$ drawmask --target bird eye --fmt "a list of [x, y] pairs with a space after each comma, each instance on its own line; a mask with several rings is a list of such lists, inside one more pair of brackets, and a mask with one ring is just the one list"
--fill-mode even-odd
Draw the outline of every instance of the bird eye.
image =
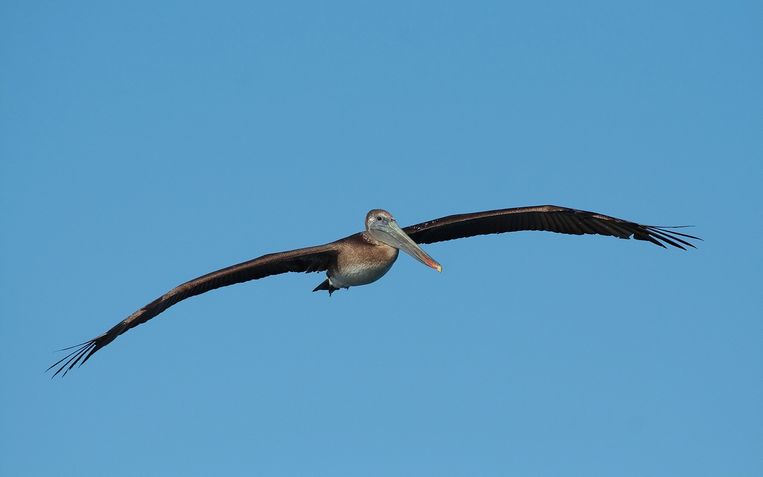
[[377, 216], [376, 219], [377, 221], [381, 221], [382, 219], [382, 217], [381, 216]]

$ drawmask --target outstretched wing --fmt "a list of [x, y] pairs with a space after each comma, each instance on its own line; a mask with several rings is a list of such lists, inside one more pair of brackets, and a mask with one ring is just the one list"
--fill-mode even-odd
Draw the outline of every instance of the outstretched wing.
[[624, 239], [632, 238], [651, 242], [664, 248], [666, 244], [685, 250], [685, 246], [695, 248], [687, 239], [702, 240], [697, 237], [675, 231], [676, 227], [648, 226], [597, 213], [550, 205], [521, 207], [447, 216], [404, 228], [405, 232], [417, 243], [424, 244], [480, 235], [529, 230], [538, 230], [577, 235], [590, 234], [613, 236]]
[[48, 368], [48, 370], [58, 367], [53, 375], [64, 375], [76, 365], [84, 364], [94, 353], [108, 344], [121, 334], [157, 316], [168, 308], [181, 301], [217, 288], [288, 272], [315, 272], [327, 270], [330, 263], [336, 256], [337, 250], [333, 243], [319, 246], [266, 255], [201, 276], [178, 286], [136, 311], [102, 335], [67, 349], [74, 349], [69, 354]]

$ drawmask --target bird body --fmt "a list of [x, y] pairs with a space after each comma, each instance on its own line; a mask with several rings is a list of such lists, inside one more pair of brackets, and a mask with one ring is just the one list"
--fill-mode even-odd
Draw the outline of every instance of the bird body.
[[438, 271], [443, 271], [441, 266], [418, 245], [480, 235], [528, 230], [537, 230], [576, 235], [589, 234], [603, 235], [647, 241], [664, 248], [668, 245], [681, 249], [695, 246], [688, 241], [698, 237], [675, 231], [676, 227], [649, 226], [597, 213], [550, 205], [495, 210], [447, 216], [401, 229], [390, 213], [381, 209], [372, 209], [366, 216], [365, 231], [322, 245], [269, 254], [209, 273], [179, 285], [133, 313], [101, 335], [78, 345], [68, 354], [47, 369], [57, 368], [53, 376], [64, 375], [75, 366], [83, 364], [95, 353], [123, 333], [153, 318], [180, 301], [218, 288], [287, 272], [327, 272], [327, 279], [312, 291], [326, 290], [331, 294], [338, 289], [368, 284], [377, 280], [389, 271], [402, 250], [420, 262]]
[[336, 258], [329, 266], [327, 273], [327, 282], [334, 290], [369, 284], [379, 279], [389, 271], [398, 257], [399, 249], [373, 239], [367, 233], [363, 232], [348, 237], [336, 243], [338, 254]]

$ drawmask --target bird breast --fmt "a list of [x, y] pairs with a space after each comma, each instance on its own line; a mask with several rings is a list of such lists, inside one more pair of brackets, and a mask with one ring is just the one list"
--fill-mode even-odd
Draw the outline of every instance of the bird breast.
[[397, 259], [399, 251], [395, 248], [384, 244], [372, 244], [365, 241], [357, 241], [350, 247], [343, 248], [338, 255], [335, 267], [329, 270], [328, 276], [330, 284], [337, 288], [343, 288], [368, 284], [377, 280], [387, 273]]

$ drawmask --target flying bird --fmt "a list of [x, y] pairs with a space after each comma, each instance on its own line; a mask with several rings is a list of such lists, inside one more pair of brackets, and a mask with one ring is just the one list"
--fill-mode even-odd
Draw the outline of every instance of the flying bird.
[[326, 272], [327, 278], [312, 291], [326, 290], [330, 296], [335, 290], [372, 283], [382, 277], [393, 265], [401, 249], [420, 262], [438, 271], [442, 271], [442, 266], [418, 245], [481, 235], [530, 230], [536, 230], [577, 235], [590, 234], [648, 241], [663, 248], [667, 245], [685, 250], [694, 246], [688, 241], [702, 239], [674, 230], [679, 227], [649, 226], [597, 213], [550, 205], [503, 209], [448, 216], [401, 228], [390, 213], [381, 209], [374, 209], [368, 212], [365, 221], [365, 231], [322, 245], [269, 254], [212, 272], [179, 285], [133, 313], [103, 334], [78, 345], [64, 349], [72, 351], [47, 369], [57, 368], [53, 376], [66, 374], [75, 366], [84, 364], [93, 354], [127, 331], [148, 321], [182, 300], [222, 287], [288, 272]]

